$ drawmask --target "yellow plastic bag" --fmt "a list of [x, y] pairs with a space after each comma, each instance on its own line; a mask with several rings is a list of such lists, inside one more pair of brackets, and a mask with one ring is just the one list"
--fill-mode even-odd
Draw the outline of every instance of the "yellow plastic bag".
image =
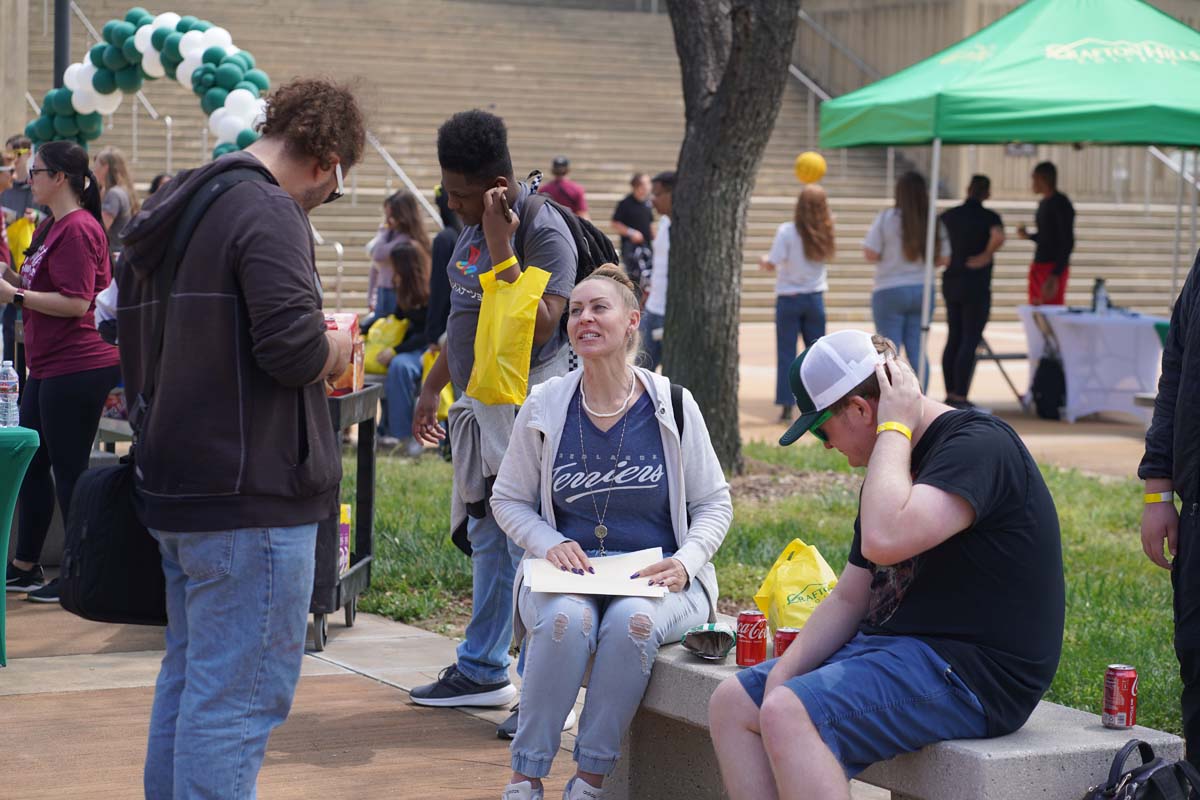
[[373, 322], [368, 330], [365, 343], [365, 369], [368, 374], [386, 374], [389, 368], [378, 361], [378, 354], [386, 349], [396, 347], [403, 342], [408, 330], [409, 324], [409, 319], [400, 319], [390, 314]]
[[12, 268], [19, 273], [25, 259], [25, 252], [31, 243], [36, 226], [24, 217], [20, 217], [8, 226], [6, 232], [6, 237], [13, 260]]
[[487, 405], [522, 404], [526, 398], [537, 308], [551, 276], [547, 271], [534, 267], [527, 267], [515, 283], [497, 281], [493, 270], [479, 275], [483, 296], [474, 343], [474, 365], [466, 391], [467, 395]]
[[[449, 409], [455, 399], [452, 385], [448, 382], [443, 388], [439, 396], [439, 403], [436, 416], [439, 421], [447, 421]], [[428, 349], [422, 356], [422, 384], [426, 380], [437, 358], [437, 353]]]
[[757, 607], [765, 614], [772, 634], [780, 627], [802, 627], [820, 602], [831, 593], [837, 582], [837, 577], [815, 546], [805, 544], [801, 539], [793, 539], [778, 557], [754, 597]]

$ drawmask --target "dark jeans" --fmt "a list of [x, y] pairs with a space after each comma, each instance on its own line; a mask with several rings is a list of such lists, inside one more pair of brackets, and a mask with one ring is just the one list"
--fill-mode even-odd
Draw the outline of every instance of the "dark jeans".
[[990, 293], [985, 297], [963, 302], [946, 301], [946, 311], [948, 327], [947, 343], [942, 358], [943, 375], [947, 394], [965, 398], [968, 394], [976, 364], [976, 352], [989, 317], [991, 297]]
[[73, 491], [78, 478], [87, 467], [99, 420], [108, 393], [120, 380], [119, 366], [111, 366], [45, 379], [29, 378], [21, 399], [20, 420], [22, 426], [37, 431], [41, 437], [40, 445], [29, 466], [20, 490], [20, 508], [16, 560], [38, 562], [52, 520], [56, 494], [65, 524]]
[[806, 348], [825, 334], [826, 316], [822, 292], [777, 296], [775, 319], [776, 329], [777, 363], [776, 404], [787, 407], [795, 405], [794, 396], [791, 392], [788, 378], [790, 367], [797, 355], [797, 340], [802, 337]]

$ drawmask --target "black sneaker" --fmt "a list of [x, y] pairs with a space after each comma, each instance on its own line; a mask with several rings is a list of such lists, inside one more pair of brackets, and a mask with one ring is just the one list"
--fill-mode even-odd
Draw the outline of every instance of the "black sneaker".
[[26, 599], [33, 602], [46, 603], [60, 603], [59, 581], [57, 577], [41, 588], [34, 591], [29, 592]]
[[442, 670], [436, 682], [415, 688], [410, 693], [411, 700], [418, 705], [436, 707], [478, 706], [484, 707], [501, 706], [509, 703], [518, 695], [515, 687], [508, 681], [492, 684], [480, 684], [470, 679], [458, 670], [457, 665], [452, 665]]
[[28, 592], [42, 588], [45, 582], [43, 571], [41, 565], [36, 565], [30, 570], [22, 570], [9, 561], [6, 572], [6, 592]]
[[[507, 719], [497, 727], [497, 738], [505, 740], [513, 740], [517, 731], [519, 716], [519, 705], [512, 706], [511, 713]], [[576, 715], [573, 708], [569, 713], [563, 724], [562, 731], [568, 731], [575, 725], [576, 719]]]

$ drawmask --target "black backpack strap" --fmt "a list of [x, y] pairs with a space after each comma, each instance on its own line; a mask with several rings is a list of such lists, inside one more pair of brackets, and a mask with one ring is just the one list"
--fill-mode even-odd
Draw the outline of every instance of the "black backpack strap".
[[681, 441], [683, 436], [684, 426], [683, 387], [671, 382], [670, 387], [671, 402], [674, 418]]
[[266, 177], [259, 171], [251, 168], [239, 168], [220, 173], [202, 185], [193, 195], [176, 225], [175, 232], [162, 264], [153, 277], [157, 283], [156, 299], [159, 307], [150, 348], [147, 354], [142, 389], [130, 409], [129, 418], [136, 435], [140, 428], [153, 397], [159, 376], [159, 363], [164, 341], [169, 300], [179, 265], [197, 226], [215, 200], [235, 185], [244, 181], [267, 181]]
[[533, 192], [527, 197], [522, 205], [519, 225], [514, 238], [514, 253], [523, 269], [525, 265], [525, 242], [533, 220], [550, 199], [547, 195], [537, 192]]
[[1200, 771], [1187, 760], [1181, 760], [1175, 763], [1176, 770], [1181, 773], [1185, 785], [1190, 787], [1194, 792], [1200, 792]]

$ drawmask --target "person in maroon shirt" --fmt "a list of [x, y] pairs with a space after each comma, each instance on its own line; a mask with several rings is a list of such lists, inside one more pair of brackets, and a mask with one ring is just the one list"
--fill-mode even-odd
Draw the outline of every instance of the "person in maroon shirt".
[[85, 150], [74, 142], [56, 141], [40, 147], [29, 176], [35, 202], [49, 208], [52, 215], [36, 229], [18, 282], [0, 281], [0, 304], [15, 303], [22, 311], [29, 376], [21, 396], [20, 425], [38, 431], [41, 442], [22, 483], [16, 558], [7, 566], [6, 591], [28, 591], [30, 601], [58, 602], [57, 579], [45, 585], [39, 559], [57, 500], [66, 520], [75, 483], [88, 464], [89, 455], [107, 394], [120, 380], [118, 349], [102, 341], [94, 323], [94, 297], [111, 282], [111, 270], [106, 233], [102, 224], [99, 189]]
[[549, 195], [553, 200], [570, 209], [579, 217], [589, 219], [588, 208], [585, 191], [581, 185], [567, 178], [570, 171], [570, 164], [567, 156], [558, 156], [553, 159], [552, 166], [553, 179], [541, 185], [540, 192]]

